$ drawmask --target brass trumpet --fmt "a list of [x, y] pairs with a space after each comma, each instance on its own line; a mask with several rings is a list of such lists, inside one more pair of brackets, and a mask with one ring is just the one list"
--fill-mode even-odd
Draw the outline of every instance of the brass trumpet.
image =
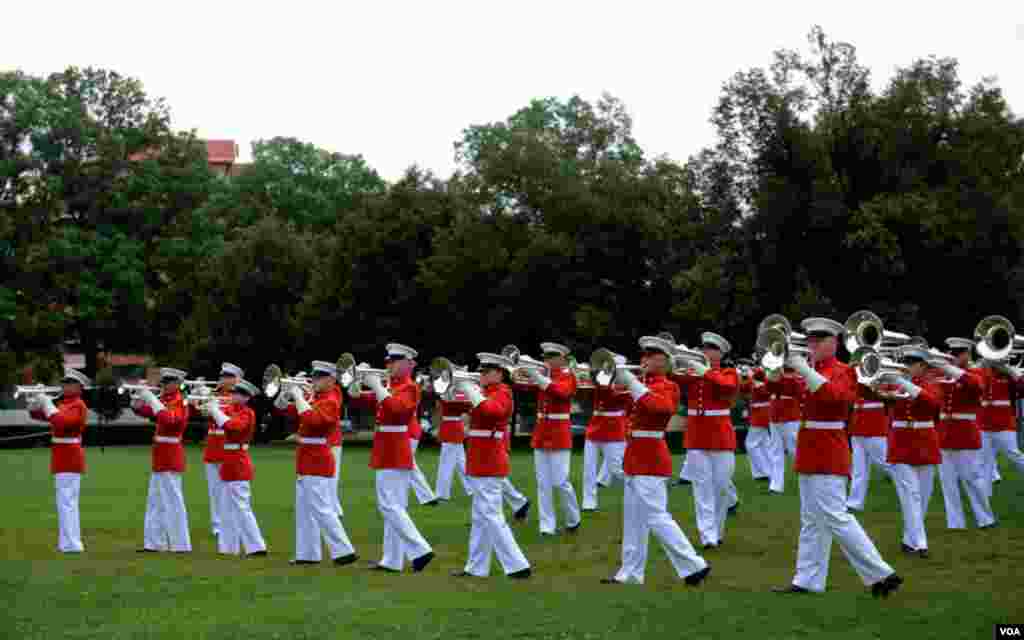
[[982, 359], [997, 362], [1003, 362], [1008, 360], [1015, 351], [1020, 352], [1020, 348], [1024, 345], [1024, 336], [1016, 335], [1014, 326], [1007, 318], [996, 315], [984, 317], [975, 328], [974, 337], [978, 342], [976, 348]]
[[603, 387], [609, 386], [615, 381], [616, 374], [619, 369], [644, 371], [644, 367], [640, 365], [618, 364], [616, 358], [618, 354], [604, 348], [599, 348], [592, 355], [590, 359], [590, 370], [592, 379], [595, 385]]
[[430, 368], [433, 391], [446, 400], [454, 399], [457, 382], [467, 381], [479, 385], [480, 381], [480, 374], [476, 372], [468, 372], [465, 367], [458, 367], [445, 358], [439, 357], [433, 360]]
[[390, 380], [390, 371], [386, 369], [375, 369], [365, 362], [356, 364], [354, 356], [350, 353], [343, 353], [339, 358], [336, 364], [339, 383], [348, 390], [349, 394], [353, 396], [358, 396], [362, 393], [366, 377], [372, 375], [379, 376], [385, 389], [389, 388]]
[[49, 395], [53, 399], [63, 393], [63, 387], [47, 386], [38, 383], [37, 385], [24, 385], [16, 386], [13, 397], [15, 400], [21, 396], [33, 396], [38, 394]]
[[521, 354], [520, 350], [514, 345], [506, 345], [501, 351], [501, 355], [510, 359], [513, 364], [513, 377], [521, 381], [525, 381], [523, 374], [528, 369], [539, 371], [545, 375], [549, 375], [548, 367], [542, 362], [534, 359], [526, 355]]
[[280, 367], [275, 364], [270, 364], [265, 370], [263, 378], [263, 386], [264, 394], [268, 397], [275, 397], [285, 386], [297, 386], [303, 389], [304, 392], [309, 393], [313, 387], [312, 380], [306, 376], [304, 372], [300, 372], [298, 375], [291, 377], [284, 376]]
[[127, 392], [134, 398], [140, 392], [144, 390], [148, 390], [155, 394], [159, 394], [161, 391], [161, 387], [142, 384], [121, 384], [117, 390], [117, 394], [122, 395]]

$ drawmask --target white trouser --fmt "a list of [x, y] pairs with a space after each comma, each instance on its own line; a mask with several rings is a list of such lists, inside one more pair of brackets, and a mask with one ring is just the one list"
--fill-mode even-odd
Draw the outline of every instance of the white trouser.
[[407, 511], [409, 486], [414, 472], [410, 470], [398, 469], [378, 469], [375, 474], [378, 509], [384, 520], [383, 552], [380, 566], [398, 571], [402, 570], [406, 558], [415, 559], [433, 550], [417, 529]]
[[997, 463], [998, 452], [1003, 452], [1020, 473], [1024, 473], [1024, 456], [1018, 446], [1017, 432], [1011, 431], [1002, 431], [994, 432], [982, 431], [984, 478], [987, 485], [987, 491], [990, 498], [992, 493], [992, 482], [1000, 479]]
[[893, 477], [901, 507], [904, 525], [902, 543], [916, 550], [928, 549], [925, 520], [934, 484], [935, 465], [920, 465], [892, 464]]
[[960, 483], [963, 482], [978, 527], [986, 526], [996, 521], [991, 508], [979, 462], [982, 450], [957, 450], [941, 449], [942, 461], [939, 467], [940, 484], [943, 492], [947, 524], [949, 529], [966, 529], [966, 522], [961, 500]]
[[438, 469], [436, 494], [438, 498], [450, 500], [453, 480], [453, 476], [457, 473], [467, 496], [472, 496], [473, 491], [466, 475], [466, 455], [464, 445], [460, 443], [454, 443], [442, 442]]
[[230, 481], [222, 483], [220, 494], [221, 533], [218, 539], [218, 553], [238, 555], [243, 547], [247, 554], [266, 550], [266, 545], [251, 507], [251, 490], [249, 481]]
[[727, 514], [735, 489], [730, 491], [735, 464], [735, 453], [731, 451], [694, 449], [688, 452], [688, 460], [692, 482], [697, 524], [702, 544], [718, 544], [722, 541]]
[[744, 444], [747, 454], [753, 479], [771, 478], [771, 436], [769, 428], [754, 427], [752, 426], [748, 428]]
[[501, 485], [503, 498], [513, 511], [517, 511], [528, 503], [528, 499], [512, 484], [508, 477], [502, 479]]
[[64, 472], [55, 474], [55, 496], [58, 519], [58, 551], [63, 552], [80, 552], [85, 550], [81, 539], [79, 502], [81, 474]]
[[485, 577], [489, 576], [492, 554], [496, 555], [506, 575], [529, 568], [529, 564], [506, 521], [502, 506], [502, 483], [500, 477], [471, 477], [470, 481], [473, 491], [469, 554], [464, 570], [473, 576]]
[[658, 476], [627, 476], [625, 477], [622, 564], [614, 579], [619, 582], [643, 584], [644, 580], [650, 533], [654, 534], [679, 577], [684, 578], [707, 567], [706, 561], [698, 555], [678, 524], [667, 510], [667, 478]]
[[692, 482], [692, 478], [690, 474], [690, 470], [688, 466], [688, 451], [684, 451], [681, 462], [680, 468], [679, 479]]
[[610, 484], [616, 480], [624, 481], [623, 460], [626, 445], [625, 441], [607, 442], [586, 440], [584, 444], [584, 453], [582, 499], [582, 509], [597, 509], [597, 484], [599, 480], [599, 458], [603, 461], [604, 469], [607, 469], [608, 479], [603, 484]]
[[845, 476], [817, 474], [798, 474], [801, 509], [801, 523], [796, 570], [792, 584], [814, 592], [825, 592], [829, 566], [829, 559], [833, 536], [837, 537], [842, 551], [865, 585], [871, 585], [894, 573], [893, 568], [884, 561], [873, 543], [854, 516], [846, 510], [847, 480]]
[[887, 437], [878, 437], [852, 436], [852, 480], [847, 507], [860, 510], [864, 508], [866, 496], [869, 486], [872, 465], [877, 465], [887, 474], [892, 476], [891, 465], [886, 462], [887, 454]]
[[220, 513], [223, 500], [222, 491], [223, 487], [220, 477], [220, 473], [221, 463], [204, 463], [208, 489], [208, 493], [210, 508], [210, 518], [211, 528], [214, 535], [219, 535], [221, 528], [221, 517]]
[[182, 490], [182, 478], [179, 472], [153, 472], [150, 477], [144, 523], [144, 547], [151, 550], [164, 551], [187, 552], [192, 550], [191, 545], [187, 513]]
[[795, 458], [797, 438], [800, 424], [797, 420], [783, 423], [771, 423], [770, 427], [775, 445], [773, 450], [774, 454], [770, 486], [771, 491], [784, 492], [787, 458]]
[[409, 440], [413, 458], [413, 469], [411, 470], [410, 481], [411, 488], [415, 491], [418, 502], [422, 504], [435, 500], [436, 496], [427, 481], [425, 476], [418, 466], [415, 456], [419, 444], [419, 440], [410, 438]]
[[579, 524], [581, 516], [575, 491], [569, 479], [571, 456], [571, 450], [534, 449], [534, 453], [538, 495], [539, 521], [541, 533], [555, 534], [557, 523], [553, 493], [558, 492], [567, 527], [573, 527]]
[[330, 447], [335, 461], [335, 469], [333, 479], [333, 484], [334, 488], [333, 495], [338, 516], [342, 518], [344, 514], [340, 498], [341, 493], [340, 476], [341, 472], [342, 450], [341, 446]]
[[345, 529], [337, 515], [335, 501], [332, 496], [333, 477], [298, 475], [296, 481], [295, 507], [296, 521], [296, 547], [295, 560], [319, 562], [322, 558], [321, 539], [322, 534], [332, 559], [346, 556], [356, 553]]
[[612, 482], [611, 470], [610, 470], [608, 457], [602, 457], [599, 471], [597, 475], [597, 482], [600, 486], [609, 487]]

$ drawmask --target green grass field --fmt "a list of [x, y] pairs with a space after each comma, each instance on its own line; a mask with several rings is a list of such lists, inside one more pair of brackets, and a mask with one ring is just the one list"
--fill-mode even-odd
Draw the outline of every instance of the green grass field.
[[[255, 448], [254, 509], [271, 552], [267, 558], [219, 558], [210, 532], [206, 486], [199, 446], [189, 447], [189, 468], [184, 482], [194, 548], [190, 556], [139, 554], [149, 465], [149, 447], [90, 448], [80, 503], [86, 554], [65, 556], [56, 552], [56, 519], [47, 448], [0, 452], [0, 554], [2, 558], [0, 636], [11, 638], [314, 638], [734, 638], [746, 634], [758, 638], [990, 638], [995, 622], [1024, 622], [1020, 567], [1024, 558], [1024, 477], [1005, 468], [993, 504], [1002, 526], [986, 531], [947, 532], [940, 489], [936, 486], [927, 522], [932, 558], [910, 558], [900, 553], [900, 515], [893, 487], [877, 471], [861, 521], [885, 557], [908, 582], [889, 600], [873, 600], [834, 544], [828, 594], [783, 596], [768, 590], [792, 579], [799, 522], [796, 485], [790, 476], [785, 497], [767, 496], [765, 485], [751, 481], [747, 457], [738, 455], [736, 481], [742, 500], [739, 513], [728, 521], [725, 547], [705, 554], [714, 569], [704, 586], [692, 590], [677, 580], [658, 545], [653, 542], [645, 586], [606, 586], [597, 582], [618, 568], [622, 488], [601, 490], [601, 512], [588, 515], [578, 535], [541, 540], [535, 515], [514, 530], [536, 573], [529, 582], [508, 581], [495, 563], [490, 579], [452, 579], [448, 572], [463, 566], [468, 542], [469, 504], [456, 480], [455, 500], [439, 508], [411, 506], [410, 513], [438, 556], [423, 574], [384, 575], [363, 570], [364, 561], [379, 559], [383, 524], [376, 510], [368, 446], [346, 446], [342, 480], [346, 527], [362, 559], [356, 566], [289, 567], [294, 543], [294, 450], [284, 445]], [[672, 488], [669, 506], [692, 542], [697, 538], [690, 488]], [[522, 450], [513, 457], [513, 481], [535, 502], [532, 456]], [[436, 477], [437, 448], [424, 448], [417, 459], [432, 483]], [[582, 452], [575, 452], [573, 481], [579, 493]]]

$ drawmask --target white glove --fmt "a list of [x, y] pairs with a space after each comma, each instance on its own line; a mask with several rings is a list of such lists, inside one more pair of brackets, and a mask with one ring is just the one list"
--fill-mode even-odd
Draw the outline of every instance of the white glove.
[[481, 390], [477, 385], [472, 384], [468, 384], [461, 390], [464, 392], [473, 408], [475, 408], [484, 401], [485, 397]]
[[634, 401], [638, 400], [650, 391], [629, 369], [617, 369], [617, 380], [628, 388], [631, 395]]
[[165, 410], [165, 407], [161, 401], [148, 389], [143, 389], [140, 393], [140, 399], [152, 409], [154, 416]]
[[218, 401], [214, 400], [207, 405], [207, 410], [209, 414], [214, 420], [218, 427], [221, 427], [228, 422], [230, 418], [224, 413]]
[[544, 376], [539, 369], [530, 368], [526, 370], [526, 372], [531, 381], [542, 389], [546, 389], [552, 382], [550, 378]]
[[43, 394], [35, 394], [28, 397], [26, 404], [26, 408], [30, 411], [34, 411], [42, 409], [41, 398]]
[[914, 384], [908, 379], [904, 377], [897, 377], [891, 381], [899, 386], [909, 394], [912, 399], [916, 399], [921, 392], [921, 388]]
[[688, 369], [693, 371], [695, 376], [700, 377], [704, 377], [709, 370], [711, 368], [697, 361], [692, 361], [688, 363]]
[[51, 398], [45, 394], [41, 394], [39, 402], [42, 410], [47, 420], [58, 412]]
[[311, 404], [307, 401], [305, 397], [302, 393], [298, 393], [294, 398], [294, 402], [298, 413], [301, 414], [312, 409]]
[[289, 404], [290, 395], [287, 389], [278, 393], [274, 400], [274, 405], [277, 409], [282, 410], [286, 409]]
[[964, 375], [965, 371], [947, 362], [944, 361], [940, 363], [936, 363], [938, 368], [955, 380], [957, 380]]
[[366, 386], [370, 388], [374, 393], [378, 402], [382, 401], [390, 397], [390, 392], [385, 388], [380, 376], [371, 374], [366, 376], [364, 380]]
[[797, 355], [792, 355], [787, 359], [787, 364], [803, 377], [807, 384], [809, 390], [813, 393], [825, 383], [827, 379], [811, 367], [803, 356]]

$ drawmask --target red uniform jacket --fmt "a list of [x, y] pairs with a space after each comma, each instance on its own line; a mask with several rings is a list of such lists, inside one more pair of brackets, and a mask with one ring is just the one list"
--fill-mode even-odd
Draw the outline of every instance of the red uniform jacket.
[[161, 395], [160, 400], [165, 409], [155, 416], [151, 408], [145, 404], [134, 410], [136, 414], [155, 420], [156, 426], [152, 450], [152, 472], [174, 472], [183, 473], [186, 469], [186, 462], [182, 440], [183, 434], [187, 426], [189, 415], [189, 407], [184, 403], [180, 390], [175, 389]]
[[300, 414], [293, 404], [288, 407], [289, 413], [297, 416], [299, 445], [296, 450], [296, 474], [304, 476], [334, 477], [335, 461], [330, 449], [332, 445], [330, 435], [339, 430], [339, 424], [341, 408], [341, 391], [336, 385], [326, 391], [315, 393], [310, 401], [311, 409]]
[[[341, 410], [343, 403], [342, 393], [339, 387], [336, 385], [327, 391], [335, 397], [338, 405], [338, 419], [326, 436], [328, 441], [326, 446], [331, 447], [342, 446], [342, 439], [340, 422]], [[274, 413], [287, 415], [297, 420], [298, 416], [297, 410], [294, 404], [291, 404], [282, 410], [275, 407], [272, 409]], [[318, 474], [303, 474], [306, 475], [320, 475]]]
[[572, 448], [571, 424], [570, 420], [571, 410], [571, 399], [577, 388], [576, 376], [567, 368], [551, 370], [551, 384], [543, 390], [535, 385], [516, 385], [517, 389], [537, 391], [537, 420], [533, 430], [531, 445], [536, 449], [563, 450]]
[[[621, 442], [625, 440], [627, 418], [627, 414], [632, 403], [631, 396], [626, 388], [616, 385], [609, 387], [594, 386], [593, 392], [593, 412], [586, 430], [586, 439], [596, 442]], [[601, 415], [603, 414], [619, 414], [617, 415]]]
[[650, 391], [633, 403], [630, 418], [630, 437], [627, 442], [624, 458], [624, 473], [633, 476], [659, 476], [668, 477], [672, 475], [672, 461], [670, 452], [664, 438], [664, 433], [672, 416], [677, 412], [681, 395], [678, 385], [663, 375], [647, 375], [644, 382]]
[[[420, 388], [409, 375], [399, 377], [391, 377], [390, 382], [390, 397], [378, 403], [373, 392], [363, 392], [359, 397], [350, 399], [351, 405], [376, 410], [375, 422], [376, 428], [369, 467], [376, 469], [413, 469], [410, 427], [414, 421], [418, 424], [417, 413], [421, 392]], [[405, 427], [404, 431], [392, 431], [399, 427]]]
[[[833, 357], [814, 364], [814, 369], [826, 378], [826, 382], [813, 393], [807, 390], [803, 407], [804, 419], [798, 434], [796, 459], [794, 469], [799, 473], [807, 474], [850, 475], [851, 457], [845, 426], [851, 406], [856, 400], [856, 375], [853, 369]], [[779, 381], [766, 383], [773, 392], [797, 398], [806, 386], [801, 376], [784, 376]]]
[[981, 448], [981, 438], [978, 426], [978, 418], [981, 411], [981, 400], [984, 389], [984, 381], [981, 372], [976, 369], [966, 371], [955, 383], [941, 383], [942, 401], [938, 425], [937, 425], [941, 449], [957, 450], [976, 450]]
[[751, 381], [749, 380], [741, 384], [740, 392], [749, 396], [749, 426], [753, 428], [769, 428], [771, 420], [771, 400], [772, 394], [763, 382], [756, 380]]
[[984, 385], [982, 400], [981, 430], [990, 432], [1007, 431], [1016, 431], [1016, 414], [1015, 401], [1024, 391], [1024, 376], [1017, 382], [1005, 374], [988, 368], [980, 369]]
[[470, 420], [469, 445], [467, 453], [467, 475], [477, 477], [506, 477], [509, 472], [509, 456], [506, 444], [506, 439], [513, 410], [513, 399], [510, 387], [502, 383], [489, 385], [483, 389], [485, 400], [470, 411]]
[[[739, 391], [739, 381], [735, 369], [712, 368], [702, 377], [683, 375], [673, 375], [672, 380], [678, 384], [681, 392], [687, 395], [687, 427], [684, 443], [685, 449], [718, 450], [736, 451], [736, 438], [731, 419], [730, 410]], [[707, 415], [709, 411], [719, 415]]]
[[[224, 430], [217, 426], [215, 420], [211, 417], [208, 421], [208, 432], [204, 449], [203, 460], [204, 463], [218, 463], [222, 462], [223, 456], [223, 446], [225, 439]], [[220, 401], [220, 406], [225, 414], [230, 415], [236, 406], [231, 399], [232, 394], [228, 392], [219, 391], [214, 394]]]
[[77, 396], [66, 396], [54, 403], [58, 412], [47, 419], [41, 410], [31, 411], [30, 415], [33, 419], [49, 422], [51, 429], [51, 439], [56, 440], [77, 440], [77, 442], [60, 442], [52, 441], [50, 469], [52, 474], [63, 473], [85, 473], [86, 467], [84, 451], [81, 443], [87, 424], [87, 408], [81, 397]]
[[465, 429], [462, 416], [471, 410], [471, 405], [465, 398], [464, 394], [458, 393], [453, 401], [439, 400], [440, 410], [439, 440], [444, 443], [461, 444], [465, 441]]
[[850, 436], [869, 437], [887, 437], [891, 422], [888, 408], [882, 398], [875, 393], [870, 387], [857, 383], [857, 399], [852, 409], [848, 426]]
[[[253, 469], [247, 448], [253, 437], [256, 423], [254, 411], [250, 407], [232, 404], [233, 410], [229, 421], [224, 424], [225, 443], [229, 447], [222, 450], [222, 464], [220, 470], [220, 479], [225, 482], [240, 481], [249, 481], [253, 479]], [[232, 448], [237, 445], [237, 449]]]
[[[914, 465], [935, 465], [941, 462], [938, 433], [934, 426], [942, 403], [942, 392], [938, 385], [917, 375], [911, 381], [922, 389], [916, 399], [897, 400], [893, 406], [893, 423], [889, 434], [887, 460], [890, 463]], [[931, 426], [922, 427], [918, 423], [930, 423]], [[903, 425], [911, 422], [915, 423], [913, 427]]]
[[[791, 422], [799, 422], [803, 417], [803, 406], [806, 399], [807, 391], [806, 384], [802, 377], [792, 372], [784, 372], [780, 381], [790, 381], [785, 385], [790, 391], [786, 393], [773, 391], [770, 402], [770, 423], [781, 424]], [[762, 381], [766, 380], [763, 370], [758, 370], [755, 377]]]

